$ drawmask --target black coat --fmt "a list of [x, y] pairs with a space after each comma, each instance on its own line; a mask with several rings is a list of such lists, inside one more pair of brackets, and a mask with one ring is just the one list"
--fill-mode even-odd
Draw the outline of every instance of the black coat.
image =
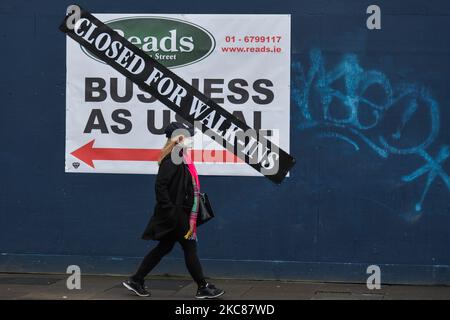
[[[184, 162], [177, 164], [173, 163], [170, 153], [161, 161], [155, 183], [156, 201], [153, 214], [142, 236], [142, 239], [149, 240], [174, 239], [178, 239], [186, 234], [189, 229], [189, 217], [194, 201], [194, 192], [192, 182], [192, 177], [187, 166]], [[181, 149], [180, 154], [183, 154]]]

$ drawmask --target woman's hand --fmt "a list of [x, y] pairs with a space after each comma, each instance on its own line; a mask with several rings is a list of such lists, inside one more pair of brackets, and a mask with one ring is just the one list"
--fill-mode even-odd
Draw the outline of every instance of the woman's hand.
[[190, 222], [190, 226], [189, 230], [184, 237], [186, 239], [187, 239], [193, 234], [195, 226], [195, 222], [191, 220]]

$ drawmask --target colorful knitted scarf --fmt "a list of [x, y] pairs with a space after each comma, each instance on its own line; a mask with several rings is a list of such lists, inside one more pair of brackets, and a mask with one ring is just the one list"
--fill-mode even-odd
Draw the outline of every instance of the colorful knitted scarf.
[[188, 233], [184, 237], [186, 239], [198, 241], [197, 234], [197, 228], [196, 223], [199, 210], [200, 192], [200, 185], [198, 175], [194, 164], [188, 152], [183, 152], [183, 156], [190, 172], [192, 177], [192, 181], [194, 192], [194, 201], [190, 216], [190, 224], [193, 223], [194, 225], [193, 232], [188, 231]]

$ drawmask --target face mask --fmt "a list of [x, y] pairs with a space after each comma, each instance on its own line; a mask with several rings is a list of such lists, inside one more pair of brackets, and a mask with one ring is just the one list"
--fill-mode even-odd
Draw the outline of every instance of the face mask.
[[182, 146], [187, 148], [191, 148], [193, 144], [193, 140], [192, 138], [188, 138], [186, 136], [180, 144]]

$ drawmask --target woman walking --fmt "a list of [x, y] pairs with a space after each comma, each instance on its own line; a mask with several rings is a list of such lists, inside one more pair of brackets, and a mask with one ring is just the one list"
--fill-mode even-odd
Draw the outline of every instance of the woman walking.
[[144, 278], [174, 246], [176, 242], [179, 242], [184, 252], [185, 263], [190, 274], [198, 286], [195, 298], [216, 298], [224, 294], [224, 292], [205, 280], [200, 262], [197, 253], [197, 229], [196, 222], [199, 209], [199, 200], [200, 184], [194, 163], [186, 150], [191, 148], [192, 138], [186, 134], [175, 134], [179, 132], [190, 133], [190, 136], [194, 136], [194, 129], [191, 125], [187, 127], [179, 122], [172, 122], [165, 129], [167, 140], [163, 148], [158, 162], [159, 168], [155, 184], [156, 202], [153, 214], [142, 236], [146, 240], [158, 240], [159, 242], [144, 258], [136, 273], [122, 283], [125, 287], [141, 297], [151, 296], [145, 285]]

